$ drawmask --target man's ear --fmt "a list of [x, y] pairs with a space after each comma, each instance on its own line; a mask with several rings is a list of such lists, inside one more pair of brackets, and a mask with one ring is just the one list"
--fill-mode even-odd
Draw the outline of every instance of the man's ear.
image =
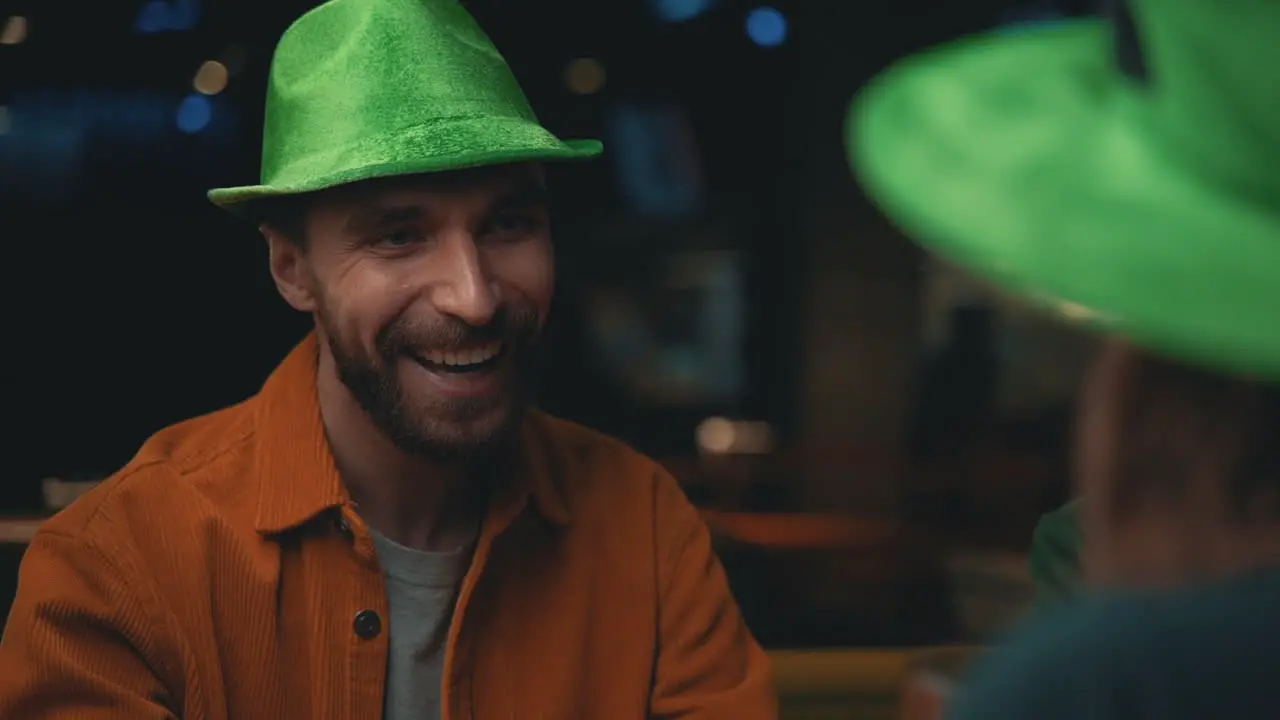
[[259, 228], [268, 245], [269, 255], [269, 267], [276, 286], [280, 294], [288, 304], [297, 310], [308, 313], [314, 312], [316, 308], [316, 291], [313, 274], [307, 264], [306, 251], [293, 239], [287, 237], [277, 229], [265, 224]]

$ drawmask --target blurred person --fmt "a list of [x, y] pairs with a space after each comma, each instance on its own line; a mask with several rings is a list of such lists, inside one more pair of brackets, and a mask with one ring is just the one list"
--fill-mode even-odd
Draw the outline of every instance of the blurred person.
[[1107, 340], [1079, 394], [1073, 476], [1080, 498], [1040, 540], [1056, 551], [1063, 587], [1085, 583], [1078, 600], [1036, 613], [971, 671], [949, 716], [965, 720], [1011, 718], [1280, 718], [1280, 697], [1272, 685], [1280, 670], [1280, 492], [1280, 338], [1280, 171], [1280, 7], [1273, 3], [1135, 0], [1114, 6], [1110, 17], [968, 40], [906, 61], [873, 82], [858, 99], [850, 116], [850, 158], [876, 201], [916, 239], [982, 276], [1099, 331]]
[[1270, 641], [1280, 633], [1280, 445], [1273, 442], [1280, 428], [1280, 384], [1253, 380], [1185, 364], [1113, 339], [1104, 347], [1081, 391], [1075, 470], [1084, 535], [1080, 553], [1083, 582], [1094, 591], [1081, 593], [1075, 602], [1041, 612], [975, 668], [951, 717], [961, 718], [1280, 718], [1280, 698], [1269, 685], [1280, 669], [1280, 654]]
[[277, 368], [257, 395], [243, 403], [161, 430], [122, 470], [39, 529], [22, 563], [17, 595], [0, 647], [0, 716], [8, 720], [63, 717], [213, 720], [265, 718], [774, 718], [776, 701], [767, 658], [744, 624], [702, 521], [669, 473], [617, 441], [527, 407], [532, 359], [553, 292], [554, 268], [542, 163], [590, 158], [602, 149], [597, 141], [560, 141], [539, 125], [505, 62], [457, 0], [333, 0], [308, 12], [285, 32], [274, 54], [267, 100], [261, 185], [212, 190], [213, 203], [261, 225], [278, 291], [291, 306], [314, 317], [314, 330]]

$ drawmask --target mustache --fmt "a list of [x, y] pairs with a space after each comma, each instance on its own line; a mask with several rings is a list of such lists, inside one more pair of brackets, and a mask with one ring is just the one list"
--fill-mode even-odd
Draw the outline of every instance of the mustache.
[[485, 326], [477, 326], [453, 317], [425, 320], [400, 319], [389, 325], [377, 335], [376, 344], [379, 354], [388, 359], [428, 348], [445, 351], [497, 341], [516, 346], [528, 344], [536, 336], [539, 325], [539, 314], [531, 307], [504, 308], [499, 309]]

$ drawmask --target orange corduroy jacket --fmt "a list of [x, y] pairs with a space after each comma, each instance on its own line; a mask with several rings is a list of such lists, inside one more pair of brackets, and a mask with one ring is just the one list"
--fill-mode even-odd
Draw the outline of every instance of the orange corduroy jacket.
[[[315, 387], [316, 342], [312, 336], [289, 355], [256, 396], [242, 404], [165, 429], [150, 439], [129, 465], [41, 527], [22, 562], [18, 593], [0, 644], [0, 716], [3, 720], [184, 718], [190, 720], [381, 718], [388, 648], [387, 598], [371, 538], [344, 491], [321, 426]], [[533, 412], [522, 429], [518, 468], [505, 489], [494, 494], [449, 630], [443, 691], [444, 717], [451, 720], [701, 718], [751, 720], [777, 717], [776, 700], [767, 658], [742, 621], [703, 523], [672, 478], [653, 462], [606, 436]]]

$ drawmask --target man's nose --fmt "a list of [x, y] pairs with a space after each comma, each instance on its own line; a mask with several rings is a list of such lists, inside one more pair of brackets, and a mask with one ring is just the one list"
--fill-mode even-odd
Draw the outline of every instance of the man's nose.
[[496, 312], [500, 299], [497, 285], [490, 279], [475, 242], [469, 233], [457, 232], [442, 237], [432, 260], [439, 273], [432, 296], [432, 301], [437, 311], [457, 318], [473, 326], [483, 326], [489, 323]]

